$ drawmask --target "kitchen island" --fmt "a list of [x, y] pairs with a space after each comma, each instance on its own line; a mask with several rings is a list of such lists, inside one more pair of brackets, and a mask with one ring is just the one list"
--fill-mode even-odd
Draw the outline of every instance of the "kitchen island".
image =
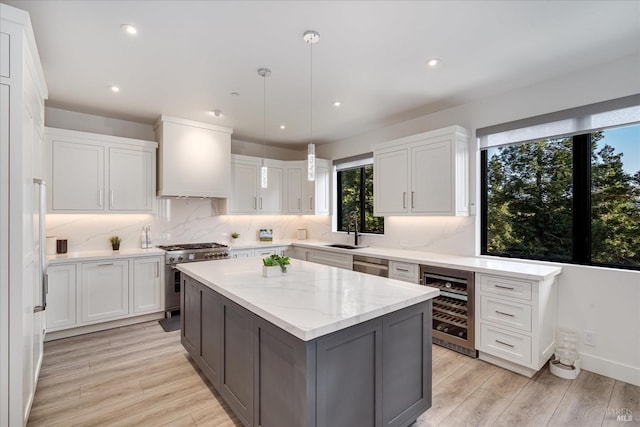
[[246, 426], [278, 427], [325, 426], [407, 426], [431, 406], [431, 300], [440, 293], [436, 289], [293, 259], [288, 273], [280, 277], [262, 278], [261, 257], [249, 258], [182, 264], [177, 267], [182, 273], [181, 312], [181, 341], [195, 362]]

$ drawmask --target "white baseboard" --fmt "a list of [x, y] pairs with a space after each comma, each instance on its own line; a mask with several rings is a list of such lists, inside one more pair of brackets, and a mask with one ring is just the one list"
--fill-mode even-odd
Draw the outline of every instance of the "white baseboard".
[[149, 321], [162, 319], [165, 315], [164, 311], [161, 312], [132, 317], [83, 326], [67, 329], [57, 331], [47, 332], [44, 340], [45, 342], [84, 334], [135, 324]]
[[592, 355], [581, 353], [580, 357], [582, 361], [582, 369], [618, 380], [627, 383], [640, 386], [640, 368], [624, 364]]

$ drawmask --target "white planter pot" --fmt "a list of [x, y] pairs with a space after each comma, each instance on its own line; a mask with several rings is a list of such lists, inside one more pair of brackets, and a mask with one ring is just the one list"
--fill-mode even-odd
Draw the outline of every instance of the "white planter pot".
[[[282, 270], [280, 266], [274, 266], [266, 267], [268, 266], [263, 266], [263, 272], [262, 274], [265, 278], [282, 276], [282, 275], [286, 274], [286, 272], [282, 272]], [[291, 266], [287, 264], [287, 272], [288, 272]]]

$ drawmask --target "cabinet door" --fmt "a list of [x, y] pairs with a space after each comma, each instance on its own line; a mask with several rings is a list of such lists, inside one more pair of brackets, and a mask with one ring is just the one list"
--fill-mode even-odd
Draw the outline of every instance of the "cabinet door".
[[63, 265], [54, 265], [47, 268], [48, 286], [46, 320], [47, 330], [51, 331], [73, 326], [77, 324], [76, 309], [76, 264], [65, 264]]
[[133, 211], [148, 212], [152, 210], [152, 202], [155, 195], [153, 182], [155, 178], [153, 163], [154, 152], [148, 151], [124, 149], [111, 147], [109, 151], [109, 209], [113, 211]]
[[349, 426], [380, 426], [382, 415], [382, 341], [382, 319], [375, 319], [370, 321], [318, 339], [316, 350], [317, 363], [316, 367], [317, 377], [316, 389], [317, 395], [317, 411], [316, 418], [318, 427]]
[[302, 213], [302, 202], [303, 194], [302, 190], [303, 176], [303, 170], [302, 166], [298, 166], [294, 167], [286, 167], [286, 189], [287, 187], [286, 196], [286, 213]]
[[244, 425], [254, 425], [253, 420], [254, 402], [253, 398], [254, 382], [253, 366], [254, 358], [254, 330], [252, 313], [229, 300], [221, 296], [222, 314], [222, 340], [224, 344], [221, 374], [220, 392], [241, 420]]
[[303, 178], [304, 183], [303, 206], [303, 213], [308, 214], [330, 214], [330, 181], [331, 165], [329, 161], [318, 159], [316, 161], [316, 175], [314, 181], [308, 181], [306, 168]]
[[258, 201], [258, 208], [260, 213], [269, 214], [279, 214], [283, 213], [283, 180], [284, 172], [283, 168], [270, 165], [268, 165], [268, 184], [267, 188], [260, 188], [260, 193]]
[[162, 281], [161, 276], [162, 258], [156, 257], [152, 258], [133, 259], [133, 309], [134, 313], [140, 313], [158, 311], [163, 310], [162, 301]]
[[201, 310], [201, 303], [200, 288], [198, 282], [188, 276], [182, 274], [181, 305], [181, 342], [186, 349], [193, 355], [200, 355]]
[[411, 163], [411, 181], [410, 210], [414, 213], [433, 215], [454, 215], [454, 194], [452, 160], [452, 149], [451, 140], [446, 140], [412, 148]]
[[249, 213], [247, 214], [257, 213], [258, 209], [257, 190], [258, 175], [257, 174], [258, 168], [256, 164], [240, 163], [232, 163], [231, 173], [232, 189], [231, 199], [229, 201], [230, 205], [229, 210], [230, 213]]
[[408, 183], [408, 149], [405, 148], [394, 151], [374, 154], [374, 214], [378, 216], [389, 214], [407, 213], [409, 204]]
[[97, 145], [86, 144], [66, 141], [62, 139], [53, 139], [51, 148], [52, 152], [51, 175], [52, 179], [51, 192], [51, 211], [63, 211], [67, 210], [84, 211], [101, 211], [105, 209], [104, 198], [104, 147]]
[[218, 389], [220, 385], [220, 371], [222, 356], [222, 321], [220, 301], [220, 295], [207, 287], [200, 284], [200, 292], [201, 300], [200, 307], [201, 329], [200, 340], [201, 338], [200, 347], [201, 367], [214, 386]]
[[128, 260], [119, 260], [119, 261], [87, 263], [82, 264], [81, 295], [81, 322], [89, 322], [117, 318], [129, 314], [129, 299]]

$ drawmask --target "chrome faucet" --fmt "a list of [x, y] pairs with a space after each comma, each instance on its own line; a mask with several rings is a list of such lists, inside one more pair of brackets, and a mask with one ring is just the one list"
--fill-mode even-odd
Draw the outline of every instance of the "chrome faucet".
[[352, 211], [348, 214], [347, 229], [347, 234], [350, 234], [351, 230], [350, 228], [352, 219], [354, 222], [354, 234], [355, 240], [353, 245], [358, 246], [358, 238], [359, 234], [358, 229], [358, 224], [359, 220], [357, 211]]

